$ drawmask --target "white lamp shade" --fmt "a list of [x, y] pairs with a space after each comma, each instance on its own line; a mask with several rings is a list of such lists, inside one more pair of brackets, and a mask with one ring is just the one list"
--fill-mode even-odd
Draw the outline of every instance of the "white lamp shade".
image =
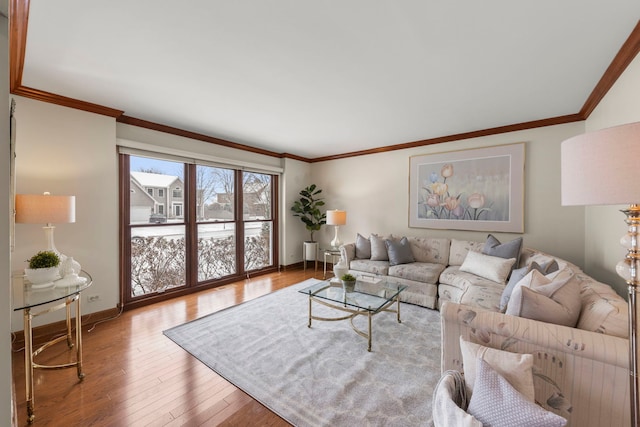
[[43, 224], [64, 223], [75, 223], [75, 196], [54, 196], [45, 193], [44, 195], [29, 195], [23, 194], [16, 195], [15, 204], [16, 215], [14, 220], [18, 223], [39, 223]]
[[562, 205], [591, 205], [636, 204], [640, 203], [640, 122], [628, 124], [609, 128], [576, 136], [563, 142], [561, 146], [561, 179]]
[[326, 213], [326, 221], [327, 225], [336, 225], [340, 226], [346, 224], [346, 217], [347, 213], [343, 210], [328, 210]]

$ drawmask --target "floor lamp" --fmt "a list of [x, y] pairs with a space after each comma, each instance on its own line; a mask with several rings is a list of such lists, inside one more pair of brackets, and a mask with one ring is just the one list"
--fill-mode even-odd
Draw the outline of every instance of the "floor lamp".
[[335, 225], [335, 234], [333, 239], [330, 244], [332, 247], [337, 249], [341, 244], [338, 236], [338, 232], [339, 226], [346, 224], [346, 217], [347, 213], [343, 210], [328, 210], [326, 213], [326, 225]]
[[619, 262], [616, 268], [617, 273], [626, 280], [628, 286], [629, 316], [629, 358], [631, 426], [640, 426], [639, 396], [640, 386], [638, 375], [638, 333], [637, 298], [640, 275], [638, 271], [640, 267], [640, 248], [638, 240], [640, 228], [640, 168], [638, 164], [640, 160], [640, 122], [605, 129], [580, 135], [564, 141], [561, 146], [561, 181], [562, 205], [630, 205], [622, 211], [626, 216], [627, 232], [619, 242], [628, 249], [625, 259]]

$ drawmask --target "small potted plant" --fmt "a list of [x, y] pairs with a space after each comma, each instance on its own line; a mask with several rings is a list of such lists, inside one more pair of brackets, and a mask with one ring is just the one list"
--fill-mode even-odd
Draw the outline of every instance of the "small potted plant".
[[341, 279], [343, 286], [344, 291], [348, 293], [349, 292], [353, 292], [355, 288], [356, 281], [356, 277], [348, 273], [347, 273], [343, 275], [342, 275], [340, 279]]
[[28, 260], [28, 268], [25, 269], [25, 274], [29, 282], [33, 285], [47, 285], [59, 278], [59, 270], [60, 258], [54, 251], [40, 251]]

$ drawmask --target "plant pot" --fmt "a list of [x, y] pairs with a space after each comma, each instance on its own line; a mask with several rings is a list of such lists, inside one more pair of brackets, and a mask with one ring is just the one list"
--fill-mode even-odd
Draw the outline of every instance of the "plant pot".
[[26, 276], [28, 281], [33, 285], [39, 285], [48, 284], [60, 278], [59, 271], [59, 267], [51, 267], [47, 268], [31, 269], [28, 268], [24, 270]]
[[355, 288], [356, 282], [357, 281], [348, 281], [342, 280], [343, 288], [344, 292], [347, 293], [353, 292]]
[[318, 243], [316, 242], [304, 242], [304, 249], [305, 261], [315, 261], [317, 257], [317, 247]]

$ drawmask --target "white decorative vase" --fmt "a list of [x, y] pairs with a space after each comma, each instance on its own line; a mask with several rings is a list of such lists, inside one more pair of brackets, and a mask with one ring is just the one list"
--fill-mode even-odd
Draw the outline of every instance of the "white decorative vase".
[[340, 261], [336, 264], [333, 266], [334, 277], [340, 279], [343, 275], [348, 273], [349, 271], [348, 267]]
[[32, 269], [26, 268], [24, 271], [28, 281], [35, 287], [39, 285], [47, 285], [56, 280], [60, 278], [59, 271], [59, 267], [51, 267], [47, 268]]
[[81, 272], [81, 267], [80, 263], [76, 261], [73, 257], [68, 257], [60, 264], [60, 272], [62, 277], [66, 277], [72, 275], [77, 275]]

